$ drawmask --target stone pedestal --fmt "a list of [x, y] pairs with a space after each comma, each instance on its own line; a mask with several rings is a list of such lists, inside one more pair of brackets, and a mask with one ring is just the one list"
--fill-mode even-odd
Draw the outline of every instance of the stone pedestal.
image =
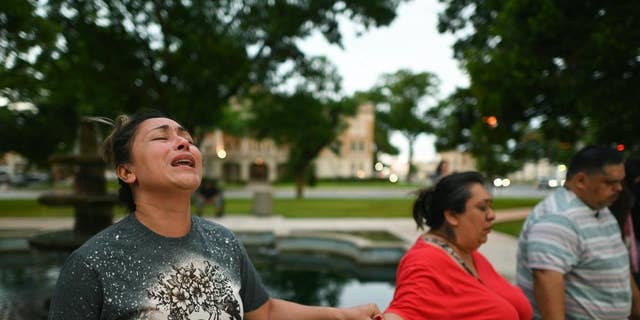
[[73, 230], [64, 230], [36, 235], [29, 240], [31, 246], [41, 249], [54, 250], [72, 250], [78, 247], [89, 238], [112, 224], [113, 217], [112, 208], [117, 201], [117, 196], [107, 193], [106, 180], [104, 176], [105, 164], [98, 155], [99, 141], [96, 123], [89, 119], [82, 119], [80, 124], [77, 145], [77, 152], [69, 155], [56, 155], [51, 158], [50, 162], [72, 165], [74, 174], [74, 186], [73, 193], [64, 194], [54, 193], [43, 194], [39, 199], [40, 203], [49, 206], [72, 206], [74, 210], [74, 225]]
[[256, 185], [251, 188], [253, 191], [253, 195], [252, 214], [259, 216], [268, 216], [272, 215], [273, 211], [272, 191], [269, 185]]

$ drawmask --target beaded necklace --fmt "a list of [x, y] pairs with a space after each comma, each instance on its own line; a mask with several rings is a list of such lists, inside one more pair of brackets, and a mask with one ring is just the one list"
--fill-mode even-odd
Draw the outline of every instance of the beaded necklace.
[[478, 278], [471, 270], [464, 261], [453, 249], [450, 245], [443, 241], [439, 239], [430, 237], [423, 237], [426, 242], [432, 243], [442, 248], [443, 249], [453, 257], [470, 275], [479, 280]]

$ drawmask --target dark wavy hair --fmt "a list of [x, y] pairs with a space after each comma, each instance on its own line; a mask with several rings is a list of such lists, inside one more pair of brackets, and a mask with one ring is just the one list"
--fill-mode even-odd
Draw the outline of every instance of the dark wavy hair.
[[480, 173], [473, 171], [468, 172], [454, 173], [444, 177], [433, 187], [420, 190], [413, 206], [413, 217], [419, 229], [423, 229], [425, 225], [435, 230], [446, 228], [445, 232], [448, 236], [452, 236], [452, 231], [445, 222], [445, 211], [450, 210], [458, 214], [465, 211], [466, 203], [471, 198], [470, 186], [476, 183], [484, 185], [486, 180]]
[[[120, 165], [129, 163], [131, 159], [131, 149], [134, 137], [140, 124], [147, 119], [167, 117], [163, 113], [152, 109], [143, 109], [131, 115], [121, 115], [117, 117], [114, 123], [114, 128], [104, 141], [102, 147], [101, 153], [104, 160], [115, 168]], [[118, 179], [119, 185], [118, 195], [121, 202], [126, 205], [128, 209], [132, 212], [136, 210], [135, 202], [132, 191], [129, 185], [120, 179]]]
[[640, 227], [640, 219], [637, 215], [640, 208], [640, 183], [635, 181], [640, 175], [640, 158], [630, 158], [625, 161], [625, 172], [626, 174], [623, 183], [623, 188], [618, 197], [609, 207], [610, 210], [616, 218], [617, 221], [621, 229], [626, 225], [627, 214], [631, 213], [634, 226], [634, 230], [640, 230], [635, 228]]

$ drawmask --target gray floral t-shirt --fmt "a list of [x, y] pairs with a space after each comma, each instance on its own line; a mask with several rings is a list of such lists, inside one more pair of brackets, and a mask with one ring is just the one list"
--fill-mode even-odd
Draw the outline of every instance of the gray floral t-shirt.
[[167, 319], [171, 320], [186, 319], [223, 319], [236, 320], [243, 319], [243, 314], [256, 309], [267, 301], [268, 295], [244, 248], [229, 230], [215, 223], [193, 216], [192, 227], [188, 234], [179, 238], [169, 238], [158, 235], [140, 223], [134, 215], [130, 215], [92, 238], [69, 256], [61, 271], [50, 307], [49, 319]]

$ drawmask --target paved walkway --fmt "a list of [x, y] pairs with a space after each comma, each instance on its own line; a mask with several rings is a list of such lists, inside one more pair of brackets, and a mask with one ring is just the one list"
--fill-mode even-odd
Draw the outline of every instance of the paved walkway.
[[[403, 240], [407, 248], [412, 245], [421, 232], [417, 230], [413, 220], [406, 218], [373, 219], [367, 218], [324, 219], [314, 218], [286, 219], [280, 216], [262, 217], [239, 215], [230, 215], [214, 220], [234, 231], [271, 231], [278, 235], [285, 235], [295, 231], [313, 230], [358, 231], [386, 231]], [[496, 232], [491, 232], [488, 241], [479, 249], [492, 263], [495, 268], [508, 279], [513, 281], [515, 277], [516, 254], [517, 240], [511, 236]], [[0, 218], [0, 230], [21, 230], [25, 232], [38, 231], [46, 231], [71, 228], [73, 224], [73, 217], [44, 218]], [[508, 210], [498, 212], [496, 222], [508, 221], [525, 218], [530, 211], [529, 208]]]

